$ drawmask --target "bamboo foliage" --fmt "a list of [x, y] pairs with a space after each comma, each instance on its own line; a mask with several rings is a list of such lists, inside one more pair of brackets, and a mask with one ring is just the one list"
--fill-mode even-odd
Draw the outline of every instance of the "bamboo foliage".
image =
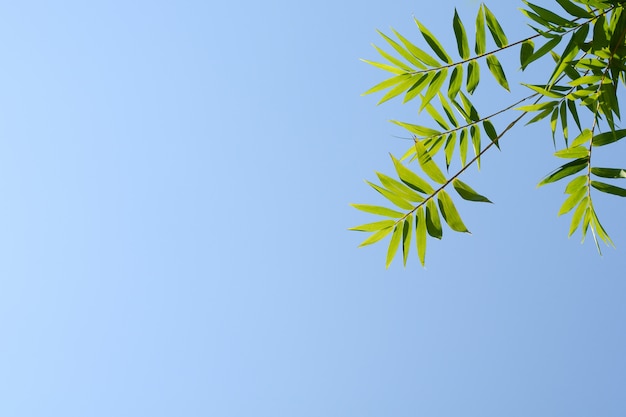
[[[626, 82], [626, 1], [570, 0], [555, 0], [557, 9], [549, 10], [524, 0], [522, 12], [530, 21], [529, 26], [535, 33], [527, 38], [510, 43], [499, 21], [485, 4], [480, 5], [475, 22], [474, 39], [469, 39], [465, 25], [455, 10], [452, 25], [458, 58], [454, 59], [432, 32], [420, 21], [414, 19], [423, 42], [412, 41], [394, 30], [392, 36], [379, 32], [388, 50], [374, 46], [383, 61], [363, 61], [392, 74], [363, 94], [382, 94], [378, 104], [400, 97], [403, 103], [417, 101], [421, 116], [427, 114], [431, 125], [392, 121], [412, 134], [413, 142], [402, 157], [390, 156], [395, 173], [391, 176], [377, 172], [379, 183], [367, 183], [388, 201], [388, 207], [358, 204], [352, 204], [356, 209], [378, 216], [377, 220], [349, 229], [370, 233], [360, 246], [372, 244], [390, 237], [385, 261], [388, 268], [398, 251], [402, 253], [405, 266], [412, 247], [416, 247], [420, 263], [424, 265], [428, 238], [442, 239], [444, 224], [454, 232], [469, 233], [456, 206], [456, 199], [488, 203], [492, 202], [459, 179], [472, 164], [480, 168], [481, 157], [490, 149], [497, 148], [504, 135], [523, 120], [530, 124], [542, 121], [549, 122], [552, 139], [557, 147], [557, 137], [562, 138], [563, 147], [555, 152], [554, 157], [566, 160], [539, 182], [538, 186], [564, 181], [566, 198], [557, 214], [571, 214], [569, 236], [580, 229], [583, 241], [590, 231], [599, 252], [599, 241], [614, 245], [599, 220], [592, 199], [598, 192], [626, 198], [626, 189], [617, 185], [626, 175], [626, 169], [596, 166], [595, 148], [614, 144], [626, 136], [626, 130], [617, 126], [621, 116], [618, 93]], [[553, 69], [546, 77], [543, 84], [522, 84], [529, 93], [492, 114], [481, 114], [472, 101], [479, 89], [481, 76], [488, 72], [506, 94], [510, 94], [509, 83], [498, 53], [511, 48], [519, 48], [519, 63], [522, 71], [542, 58], [553, 60]], [[507, 127], [497, 131], [493, 119], [511, 114]], [[450, 173], [454, 158], [458, 158], [461, 167]]]

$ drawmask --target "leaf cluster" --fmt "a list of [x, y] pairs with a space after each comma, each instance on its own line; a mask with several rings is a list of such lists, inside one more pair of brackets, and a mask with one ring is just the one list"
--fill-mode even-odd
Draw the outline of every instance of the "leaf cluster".
[[[626, 129], [619, 129], [620, 111], [618, 91], [626, 82], [626, 23], [625, 2], [588, 0], [556, 0], [560, 9], [552, 11], [524, 0], [522, 12], [530, 21], [529, 26], [535, 34], [510, 44], [499, 21], [485, 4], [480, 5], [474, 24], [474, 38], [470, 40], [465, 25], [455, 10], [452, 22], [458, 58], [454, 59], [432, 32], [421, 21], [413, 19], [424, 42], [421, 46], [392, 29], [394, 38], [378, 32], [393, 53], [373, 45], [384, 61], [364, 61], [393, 75], [368, 90], [363, 95], [383, 92], [379, 104], [398, 97], [405, 103], [418, 99], [420, 114], [428, 113], [431, 126], [392, 120], [413, 135], [413, 144], [399, 160], [393, 156], [394, 176], [376, 173], [380, 184], [367, 183], [391, 203], [391, 207], [354, 204], [354, 208], [385, 218], [350, 229], [372, 233], [360, 246], [376, 243], [390, 235], [386, 261], [387, 268], [400, 248], [405, 266], [413, 236], [420, 261], [424, 266], [427, 238], [442, 239], [442, 223], [457, 232], [469, 233], [447, 188], [451, 185], [457, 198], [475, 202], [491, 202], [458, 178], [472, 165], [480, 166], [481, 155], [494, 147], [498, 148], [501, 138], [522, 120], [527, 119], [526, 124], [549, 121], [552, 140], [557, 147], [557, 135], [563, 139], [563, 148], [555, 152], [555, 157], [568, 160], [544, 178], [538, 186], [569, 179], [565, 189], [566, 198], [558, 214], [573, 212], [569, 232], [570, 236], [580, 228], [583, 241], [590, 230], [599, 250], [598, 239], [612, 246], [612, 241], [600, 223], [592, 199], [592, 190], [625, 197], [626, 190], [609, 182], [625, 178], [626, 169], [595, 166], [596, 148], [613, 144], [626, 136]], [[518, 48], [520, 68], [524, 70], [542, 58], [552, 58], [554, 67], [542, 83], [523, 83], [529, 93], [492, 114], [481, 115], [471, 99], [477, 93], [484, 65], [506, 95], [510, 94], [509, 82], [497, 54], [512, 47]], [[495, 118], [514, 113], [504, 129], [496, 129]], [[450, 172], [454, 154], [459, 156], [459, 169]], [[572, 124], [578, 130], [578, 134], [569, 134]]]

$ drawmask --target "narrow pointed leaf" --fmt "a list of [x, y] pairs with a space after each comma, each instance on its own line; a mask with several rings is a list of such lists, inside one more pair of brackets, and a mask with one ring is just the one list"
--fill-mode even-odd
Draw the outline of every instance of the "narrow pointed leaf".
[[551, 51], [561, 42], [562, 38], [560, 36], [551, 39], [544, 44], [529, 57], [526, 59], [525, 64], [522, 68], [525, 68], [531, 63], [542, 57], [546, 54]]
[[464, 232], [469, 233], [460, 216], [450, 197], [445, 190], [441, 190], [437, 195], [438, 203], [441, 213], [445, 221], [452, 230], [459, 232]]
[[583, 18], [589, 18], [593, 16], [593, 14], [582, 8], [575, 5], [572, 1], [568, 0], [556, 0], [561, 6], [565, 10], [573, 16]]
[[416, 224], [415, 228], [416, 232], [416, 243], [418, 254], [419, 259], [422, 266], [426, 265], [425, 264], [425, 258], [427, 241], [426, 230], [426, 223], [425, 219], [424, 208], [420, 207], [417, 211], [416, 220]]
[[420, 111], [424, 109], [429, 102], [435, 97], [440, 90], [442, 86], [445, 82], [447, 78], [447, 71], [449, 71], [445, 68], [436, 73], [436, 74], [432, 80], [422, 100], [422, 103], [420, 107]]
[[578, 191], [579, 189], [584, 188], [586, 189], [587, 183], [587, 177], [586, 175], [582, 175], [578, 177], [577, 177], [570, 181], [566, 187], [565, 192], [567, 194], [572, 194]]
[[415, 125], [403, 122], [392, 120], [391, 122], [395, 124], [404, 128], [415, 135], [422, 138], [434, 137], [435, 136], [439, 136], [443, 133], [434, 129], [423, 126]]
[[415, 191], [404, 184], [384, 174], [377, 172], [376, 174], [384, 187], [391, 191], [395, 193], [400, 197], [409, 201], [416, 202], [421, 202], [425, 199]]
[[469, 94], [473, 94], [477, 87], [479, 83], [480, 79], [480, 69], [479, 64], [475, 61], [470, 61], [468, 65], [467, 72], [466, 90]]
[[566, 177], [574, 174], [580, 171], [586, 167], [589, 161], [588, 158], [580, 158], [563, 165], [544, 178], [538, 185], [538, 187], [542, 186], [546, 184], [554, 182]]
[[406, 74], [406, 70], [385, 64], [377, 62], [361, 59], [361, 61], [362, 61], [383, 70], [396, 74]]
[[617, 130], [613, 132], [610, 131], [594, 136], [591, 143], [595, 146], [602, 146], [619, 141], [621, 139], [626, 136], [626, 129], [620, 129], [622, 130]]
[[591, 186], [602, 192], [611, 194], [623, 197], [626, 197], [626, 189], [608, 184], [601, 182], [595, 181], [591, 181]]
[[407, 259], [409, 254], [410, 245], [413, 232], [412, 228], [413, 224], [413, 215], [409, 215], [403, 222], [403, 228], [402, 243], [403, 251], [402, 249], [403, 255], [403, 265], [406, 266]]
[[394, 30], [393, 32], [400, 40], [405, 46], [409, 52], [419, 60], [429, 67], [437, 67], [441, 64], [437, 60], [421, 49], [416, 46]]
[[591, 169], [591, 173], [599, 177], [608, 178], [626, 178], [626, 169], [606, 168], [599, 168], [595, 167]]
[[426, 210], [425, 214], [426, 228], [429, 235], [437, 239], [441, 239], [443, 234], [441, 222], [437, 205], [434, 199], [430, 199], [426, 204]]
[[463, 66], [459, 64], [455, 66], [452, 72], [449, 83], [448, 91], [448, 95], [452, 100], [456, 97], [462, 86], [463, 82]]
[[522, 43], [520, 50], [520, 64], [522, 71], [526, 68], [529, 62], [530, 57], [534, 54], [534, 42], [531, 40], [527, 40]]
[[357, 209], [371, 214], [394, 218], [401, 218], [405, 214], [394, 210], [380, 206], [360, 204], [351, 204], [351, 206]]
[[498, 140], [498, 136], [497, 132], [495, 128], [490, 120], [486, 120], [484, 121], [483, 122], [483, 128], [485, 132], [491, 141], [495, 144], [498, 149], [500, 148]]
[[384, 220], [382, 221], [374, 222], [361, 225], [350, 228], [349, 230], [355, 231], [372, 232], [392, 227], [395, 224], [395, 220]]
[[506, 36], [502, 28], [497, 20], [491, 11], [483, 4], [487, 25], [497, 46], [501, 48], [507, 45], [508, 41]]
[[449, 55], [445, 51], [443, 47], [430, 31], [415, 18], [415, 21], [419, 28], [422, 35], [431, 48], [440, 59], [449, 64], [453, 62]]
[[379, 186], [368, 181], [367, 183], [373, 188], [390, 201], [395, 205], [400, 208], [407, 210], [411, 210], [415, 207], [409, 202], [396, 193]]
[[398, 250], [402, 237], [402, 225], [398, 224], [394, 229], [390, 241], [387, 253], [386, 262], [386, 268], [388, 268], [392, 262]]
[[392, 155], [391, 155], [396, 171], [400, 179], [406, 184], [410, 187], [419, 192], [430, 195], [430, 194], [434, 193], [434, 188], [425, 180], [420, 177], [415, 173], [405, 166], [398, 160]]
[[470, 53], [469, 46], [465, 29], [463, 24], [458, 14], [456, 9], [455, 9], [453, 21], [453, 27], [457, 44], [458, 51], [461, 58], [465, 59], [469, 58]]
[[569, 196], [562, 205], [558, 213], [558, 216], [565, 214], [572, 210], [582, 199], [588, 192], [585, 186]]
[[391, 233], [392, 232], [394, 228], [392, 227], [388, 227], [390, 228], [383, 229], [376, 232], [371, 235], [362, 242], [359, 246], [359, 247], [363, 247], [377, 242], [381, 240]]
[[445, 176], [436, 164], [432, 159], [424, 146], [421, 142], [416, 140], [415, 145], [419, 163], [423, 171], [434, 181], [443, 185], [446, 181]]
[[577, 147], [572, 147], [561, 150], [553, 154], [557, 157], [572, 159], [585, 158], [589, 156], [589, 149], [585, 147], [581, 146], [575, 146]]
[[475, 52], [477, 55], [481, 55], [485, 53], [486, 49], [486, 43], [485, 20], [482, 4], [478, 12], [476, 20], [476, 33]]
[[574, 212], [570, 225], [569, 234], [568, 236], [570, 236], [576, 231], [580, 224], [583, 216], [588, 206], [588, 196], [583, 197], [583, 198]]
[[570, 146], [572, 147], [576, 147], [583, 144], [588, 142], [592, 137], [592, 131], [589, 129], [585, 129], [577, 136], [571, 144]]
[[493, 203], [489, 199], [473, 190], [470, 186], [464, 183], [458, 179], [454, 179], [453, 184], [454, 188], [461, 197], [466, 200], [476, 202], [480, 202]]

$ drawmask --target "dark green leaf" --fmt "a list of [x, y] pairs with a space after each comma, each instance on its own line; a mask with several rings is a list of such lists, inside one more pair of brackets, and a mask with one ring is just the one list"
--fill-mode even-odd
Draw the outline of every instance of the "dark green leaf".
[[442, 229], [441, 222], [437, 206], [434, 199], [429, 199], [426, 205], [426, 214], [425, 218], [426, 222], [426, 227], [429, 235], [435, 238], [440, 239], [442, 238]]
[[456, 9], [455, 9], [453, 21], [453, 27], [457, 43], [459, 54], [462, 59], [466, 59], [469, 58], [470, 52], [466, 32], [463, 24], [458, 14]]
[[576, 102], [568, 99], [567, 101], [567, 105], [570, 112], [579, 130], [582, 130], [576, 106]]
[[483, 4], [482, 6], [484, 9], [487, 25], [497, 46], [501, 48], [507, 45], [508, 41], [506, 36], [502, 28], [497, 20], [491, 11]]
[[593, 14], [584, 9], [579, 7], [574, 4], [569, 0], [556, 0], [561, 6], [565, 10], [570, 14], [576, 17], [584, 18], [588, 18], [593, 17]]
[[464, 183], [458, 179], [453, 180], [453, 185], [458, 194], [464, 199], [470, 201], [478, 202], [482, 202], [493, 203], [489, 199], [473, 190], [470, 186]]
[[498, 137], [497, 130], [496, 132], [495, 128], [490, 120], [487, 120], [483, 121], [483, 127], [485, 131], [485, 132], [492, 142], [499, 148]]
[[481, 55], [485, 53], [486, 49], [485, 19], [482, 4], [478, 12], [476, 20], [476, 34], [475, 51], [477, 55]]
[[537, 50], [525, 61], [525, 65], [523, 65], [523, 68], [526, 68], [529, 64], [542, 57], [547, 53], [553, 50], [560, 42], [563, 39], [559, 36], [553, 38], [548, 41]]
[[527, 40], [522, 43], [520, 50], [520, 61], [521, 69], [524, 70], [527, 66], [529, 62], [530, 57], [534, 54], [534, 42], [531, 40]]
[[591, 181], [591, 186], [602, 192], [608, 193], [623, 197], [626, 197], [626, 189], [608, 184], [601, 182], [595, 181]]
[[452, 200], [445, 190], [441, 190], [438, 194], [437, 198], [439, 207], [442, 215], [444, 219], [450, 228], [455, 231], [460, 232], [464, 232], [469, 233], [460, 216], [454, 205]]
[[542, 186], [546, 184], [554, 182], [566, 177], [574, 174], [580, 171], [586, 167], [588, 163], [588, 158], [580, 158], [563, 165], [544, 178], [538, 185], [538, 187]]
[[456, 97], [462, 86], [463, 82], [463, 66], [459, 64], [455, 66], [452, 72], [450, 79], [448, 91], [448, 95], [452, 100]]
[[611, 131], [607, 132], [597, 135], [592, 138], [592, 144], [595, 146], [602, 146], [619, 141], [621, 139], [626, 136], [626, 129], [620, 129], [622, 130]]
[[574, 27], [576, 24], [571, 21], [560, 16], [546, 9], [528, 2], [524, 1], [527, 5], [543, 19], [548, 22], [556, 24], [557, 26], [566, 27]]
[[466, 90], [469, 94], [473, 94], [473, 93], [478, 85], [480, 80], [480, 67], [476, 61], [470, 61], [468, 65], [467, 72]]
[[591, 173], [599, 177], [608, 178], [626, 178], [626, 169], [606, 168], [599, 168], [595, 167], [591, 169]]
[[422, 35], [426, 41], [438, 57], [445, 62], [449, 64], [453, 62], [452, 60], [438, 41], [429, 30], [416, 19], [414, 19], [419, 28]]
[[565, 101], [563, 101], [560, 106], [559, 111], [560, 109], [560, 118], [562, 130], [566, 146], [567, 146], [568, 140], [568, 128], [567, 109], [567, 105]]

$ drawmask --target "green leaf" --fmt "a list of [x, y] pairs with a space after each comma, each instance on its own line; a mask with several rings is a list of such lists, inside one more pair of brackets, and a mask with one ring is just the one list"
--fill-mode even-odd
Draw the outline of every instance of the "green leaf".
[[427, 239], [426, 238], [426, 225], [424, 211], [424, 207], [419, 207], [417, 211], [416, 220], [416, 224], [415, 228], [416, 232], [416, 243], [418, 254], [419, 259], [422, 266], [426, 265], [425, 264], [425, 259]]
[[547, 86], [535, 85], [534, 85], [522, 83], [521, 84], [530, 89], [546, 97], [547, 97], [560, 99], [565, 95], [560, 93], [553, 90], [547, 90], [545, 87]]
[[413, 224], [412, 219], [412, 215], [409, 215], [403, 222], [403, 234], [402, 238], [403, 254], [403, 265], [406, 266], [406, 263], [409, 253], [410, 246], [412, 234], [412, 226]]
[[439, 42], [429, 30], [416, 19], [414, 19], [419, 28], [422, 35], [431, 48], [440, 59], [449, 64], [453, 62], [449, 56]]
[[435, 74], [431, 71], [430, 73], [424, 74], [408, 89], [404, 99], [403, 104], [408, 102], [416, 97], [421, 94], [422, 90], [430, 83]]
[[381, 187], [368, 181], [367, 182], [368, 184], [395, 205], [400, 208], [407, 210], [411, 210], [415, 207], [412, 204], [396, 193]]
[[376, 172], [377, 175], [383, 186], [392, 192], [395, 192], [400, 197], [409, 201], [416, 202], [420, 202], [424, 201], [424, 197], [423, 197], [413, 190], [404, 184], [382, 173]]
[[461, 58], [465, 59], [469, 58], [470, 54], [469, 46], [467, 37], [465, 29], [463, 24], [458, 14], [456, 9], [455, 9], [453, 21], [453, 27], [457, 43], [458, 51]]
[[437, 195], [438, 203], [441, 213], [444, 219], [450, 228], [455, 231], [460, 232], [464, 232], [469, 233], [466, 227], [463, 223], [461, 218], [452, 200], [445, 190], [441, 190]]
[[586, 175], [582, 175], [577, 177], [570, 181], [566, 187], [565, 192], [567, 194], [572, 194], [579, 190], [579, 189], [584, 188], [586, 189], [587, 183], [587, 177]]
[[351, 206], [357, 209], [371, 214], [394, 218], [400, 218], [404, 216], [404, 213], [399, 212], [385, 207], [379, 206], [359, 204], [351, 204]]
[[490, 120], [486, 120], [484, 121], [483, 122], [483, 128], [487, 135], [490, 139], [496, 146], [496, 147], [500, 148], [498, 141], [498, 136], [497, 132], [495, 128]]
[[455, 66], [452, 72], [450, 79], [448, 90], [448, 97], [453, 100], [457, 95], [461, 88], [463, 83], [463, 66], [459, 64]]
[[394, 120], [391, 120], [391, 122], [406, 129], [407, 130], [417, 136], [425, 138], [439, 136], [443, 133], [434, 129], [423, 126], [415, 125], [407, 123]]
[[454, 132], [447, 136], [444, 150], [446, 163], [446, 168], [448, 169], [451, 163], [456, 143], [456, 133]]
[[568, 140], [568, 128], [567, 109], [567, 105], [564, 100], [560, 106], [559, 112], [560, 114], [560, 118], [562, 129], [562, 131], [564, 138], [566, 146], [567, 146]]
[[553, 38], [552, 38], [543, 45], [537, 50], [529, 57], [525, 60], [525, 65], [523, 65], [523, 70], [531, 63], [542, 57], [547, 53], [553, 50], [561, 41], [562, 37], [558, 36]]
[[574, 119], [579, 130], [582, 130], [579, 118], [575, 101], [567, 99], [567, 105], [570, 112], [570, 113]]
[[459, 152], [462, 166], [466, 165], [468, 146], [467, 133], [467, 129], [463, 129], [460, 134], [459, 145]]
[[559, 104], [559, 101], [554, 100], [556, 101], [551, 101], [534, 104], [517, 107], [516, 109], [521, 111], [532, 112], [537, 111], [541, 111], [549, 109], [550, 114], [553, 109], [553, 108]]
[[438, 209], [434, 199], [429, 199], [426, 204], [426, 214], [425, 212], [426, 228], [429, 235], [437, 239], [441, 239], [443, 234], [442, 229], [441, 222]]
[[424, 69], [426, 68], [421, 61], [420, 61], [407, 50], [396, 42], [380, 31], [377, 31], [398, 53], [410, 63], [420, 69]]
[[420, 177], [415, 173], [406, 167], [398, 160], [391, 154], [392, 161], [400, 179], [406, 184], [410, 187], [419, 192], [430, 195], [434, 192], [434, 188], [426, 181]]
[[486, 59], [488, 67], [494, 77], [499, 84], [508, 91], [510, 91], [508, 83], [504, 72], [500, 63], [495, 55], [489, 55]]
[[403, 73], [402, 75], [398, 75], [387, 79], [376, 85], [365, 92], [361, 94], [363, 96], [383, 90], [391, 87], [405, 80], [411, 76]]
[[574, 193], [569, 196], [562, 205], [558, 213], [558, 216], [565, 214], [572, 210], [582, 199], [587, 193], [586, 186], [578, 190]]
[[407, 71], [403, 69], [391, 66], [390, 65], [372, 61], [361, 59], [361, 61], [362, 61], [383, 70], [397, 74], [406, 74]]
[[418, 156], [418, 160], [421, 167], [424, 172], [434, 181], [438, 183], [443, 184], [447, 181], [445, 176], [436, 164], [432, 159], [421, 141], [416, 140], [415, 143], [416, 152]]
[[591, 186], [602, 192], [612, 194], [623, 197], [626, 197], [626, 189], [608, 184], [601, 182], [595, 181], [591, 181]]
[[376, 105], [379, 105], [405, 92], [414, 86], [416, 81], [415, 77], [412, 76], [401, 82], [394, 87], [389, 90], [379, 101]]
[[587, 158], [589, 155], [589, 149], [582, 146], [578, 146], [574, 147], [566, 148], [553, 154], [557, 157], [562, 158], [574, 159], [583, 158]]
[[421, 49], [416, 46], [401, 35], [399, 33], [392, 29], [394, 33], [400, 40], [410, 53], [426, 65], [430, 67], [437, 67], [440, 65], [438, 61], [427, 53]]
[[603, 76], [599, 75], [588, 75], [586, 76], [582, 76], [576, 79], [569, 82], [567, 83], [570, 85], [575, 87], [578, 86], [585, 84], [593, 85], [598, 83], [599, 82], [603, 79]]
[[484, 9], [487, 25], [497, 46], [501, 48], [507, 45], [508, 41], [506, 36], [502, 28], [497, 20], [491, 11], [483, 4], [482, 6]]
[[[388, 53], [384, 50], [374, 44], [371, 45], [376, 49], [379, 54], [396, 67], [403, 70], [408, 73], [413, 70], [411, 66], [392, 55]], [[380, 35], [382, 33], [379, 31]]]
[[451, 107], [449, 103], [442, 94], [439, 94], [439, 96], [440, 102], [445, 113], [448, 119], [455, 128], [459, 126], [458, 122]]
[[548, 22], [553, 23], [561, 27], [573, 27], [577, 25], [570, 20], [566, 19], [551, 11], [541, 7], [528, 2], [524, 1], [529, 7], [543, 19]]
[[564, 71], [565, 67], [569, 66], [571, 61], [576, 57], [580, 49], [580, 45], [583, 43], [588, 32], [588, 25], [583, 25], [573, 33], [558, 62], [550, 78], [548, 85], [552, 85]]
[[393, 231], [392, 237], [391, 237], [387, 253], [386, 262], [386, 268], [388, 268], [393, 260], [397, 252], [402, 236], [402, 229], [401, 225], [396, 225]]
[[466, 89], [469, 94], [473, 94], [473, 93], [478, 85], [480, 80], [480, 67], [476, 61], [470, 61], [468, 65], [467, 74]]
[[365, 224], [353, 227], [348, 230], [356, 231], [372, 232], [392, 227], [394, 226], [395, 222], [394, 220], [382, 220], [384, 221], [379, 221]]
[[521, 69], [524, 70], [527, 66], [531, 57], [534, 52], [534, 42], [530, 39], [523, 42], [520, 49], [520, 61]]
[[588, 202], [589, 200], [588, 196], [583, 197], [583, 198], [573, 214], [571, 222], [568, 236], [571, 236], [576, 230], [579, 226], [581, 222], [583, 215], [588, 207]]
[[599, 177], [608, 178], [626, 178], [626, 169], [606, 168], [599, 168], [595, 167], [591, 169], [591, 173]]
[[423, 110], [426, 106], [437, 94], [446, 80], [447, 76], [447, 71], [449, 71], [445, 68], [437, 72], [430, 84], [422, 100], [422, 103], [419, 111]]
[[486, 44], [485, 25], [484, 21], [485, 21], [483, 6], [481, 5], [478, 12], [476, 20], [476, 33], [475, 52], [477, 55], [481, 55], [485, 53], [486, 49]]
[[454, 188], [461, 197], [466, 200], [476, 202], [480, 202], [493, 203], [489, 199], [473, 190], [470, 186], [464, 183], [458, 179], [454, 179], [453, 184]]
[[569, 0], [556, 0], [563, 9], [573, 16], [581, 18], [589, 18], [593, 17], [593, 14], [584, 9], [579, 7], [574, 4]]
[[607, 132], [597, 135], [592, 138], [592, 144], [595, 146], [602, 146], [619, 141], [621, 139], [626, 136], [626, 129], [620, 129], [622, 130], [611, 131]]
[[391, 233], [394, 228], [392, 227], [388, 227], [390, 228], [383, 229], [376, 232], [371, 235], [362, 242], [359, 246], [359, 247], [363, 247], [377, 242], [381, 240], [385, 237], [390, 233]]
[[[474, 152], [477, 157], [480, 155], [481, 147], [481, 138], [480, 129], [479, 129], [475, 126], [471, 126], [470, 129], [470, 134], [474, 151]], [[477, 166], [479, 170], [480, 168], [480, 156], [477, 160]]]
[[538, 185], [538, 187], [542, 186], [546, 184], [554, 182], [566, 177], [574, 174], [580, 171], [586, 167], [589, 161], [587, 157], [583, 158], [580, 158], [563, 165], [544, 178]]
[[577, 136], [571, 144], [570, 146], [572, 147], [576, 147], [583, 144], [588, 142], [592, 137], [592, 131], [589, 129], [585, 129]]

